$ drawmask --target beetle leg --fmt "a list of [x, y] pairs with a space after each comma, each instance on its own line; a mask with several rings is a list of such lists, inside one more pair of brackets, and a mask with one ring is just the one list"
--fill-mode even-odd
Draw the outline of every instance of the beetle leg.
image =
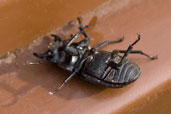
[[84, 26], [83, 25], [80, 17], [77, 18], [80, 28], [79, 26], [79, 28], [81, 33], [84, 35], [85, 39], [86, 41], [87, 39], [88, 44], [86, 45], [89, 45], [90, 39], [87, 34], [85, 30], [86, 28], [90, 28], [91, 26], [88, 25]]
[[89, 57], [84, 58], [75, 69], [73, 73], [65, 79], [59, 87], [55, 90], [51, 92], [48, 93], [51, 95], [53, 95], [65, 85], [73, 76], [77, 74], [86, 60], [91, 58], [91, 56], [87, 56]]
[[70, 47], [66, 47], [64, 51], [70, 55], [75, 56], [79, 55], [78, 54], [78, 52], [76, 48]]
[[113, 41], [106, 41], [100, 44], [96, 47], [94, 48], [97, 50], [109, 44], [119, 43], [123, 41], [124, 39], [124, 37], [120, 38], [119, 40]]
[[[155, 56], [151, 56], [147, 54], [140, 50], [132, 50], [128, 53], [135, 54], [140, 54], [145, 56], [148, 57], [148, 58], [154, 60], [152, 59], [157, 59], [157, 55]], [[119, 50], [119, 53], [126, 53], [126, 50]]]
[[80, 18], [77, 18], [78, 21], [80, 26], [80, 28], [79, 26], [80, 32], [75, 34], [76, 35], [71, 35], [72, 38], [71, 39], [67, 44], [65, 48], [67, 50], [71, 50], [69, 49], [71, 44], [81, 35], [79, 34], [83, 34], [85, 38], [86, 39], [79, 42], [79, 43], [81, 47], [84, 46], [88, 46], [90, 41], [90, 40], [85, 30], [85, 28], [86, 28], [90, 27], [88, 25], [84, 27], [83, 26], [83, 25]]
[[77, 17], [78, 22], [80, 27], [83, 27], [83, 25], [80, 17]]
[[29, 61], [28, 64], [31, 65], [37, 65], [42, 64], [42, 61], [35, 62]]
[[72, 38], [71, 39], [66, 45], [64, 48], [64, 51], [69, 54], [73, 56], [79, 55], [78, 54], [78, 53], [77, 49], [76, 49], [72, 47], [70, 47], [72, 43], [73, 44], [74, 41], [80, 36], [81, 32], [79, 33], [74, 34], [76, 35], [71, 35]]
[[73, 72], [69, 77], [67, 77], [57, 89], [51, 92], [48, 93], [51, 95], [53, 95], [54, 94], [64, 86], [76, 73], [77, 72]]
[[126, 58], [133, 48], [134, 45], [139, 41], [141, 37], [139, 33], [138, 35], [138, 39], [135, 41], [130, 45], [129, 46], [127, 50], [125, 52], [121, 60], [118, 65], [119, 66], [121, 66], [124, 59]]
[[68, 47], [79, 37], [81, 33], [76, 33], [67, 44], [66, 47]]
[[81, 47], [86, 47], [87, 46], [88, 48], [90, 40], [86, 39], [82, 40], [77, 44]]

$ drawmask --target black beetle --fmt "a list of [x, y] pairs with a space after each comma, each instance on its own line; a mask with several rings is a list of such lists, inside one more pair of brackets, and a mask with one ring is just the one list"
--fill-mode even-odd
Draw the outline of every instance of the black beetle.
[[[127, 59], [128, 54], [139, 54], [144, 55], [150, 59], [157, 59], [157, 56], [150, 56], [139, 50], [132, 50], [134, 45], [140, 40], [140, 36], [138, 33], [138, 39], [129, 46], [127, 50], [115, 50], [112, 52], [103, 51], [99, 51], [100, 48], [105, 46], [109, 44], [118, 43], [123, 41], [123, 38], [120, 39], [116, 41], [106, 41], [93, 48], [89, 47], [90, 39], [85, 30], [87, 28], [91, 26], [85, 25], [87, 26], [83, 26], [81, 21], [80, 18], [77, 18], [80, 26], [79, 28], [80, 32], [75, 34], [76, 35], [72, 36], [70, 40], [62, 40], [59, 36], [55, 35], [51, 35], [54, 37], [54, 42], [50, 44], [48, 50], [44, 53], [43, 54], [33, 53], [34, 55], [35, 56], [42, 59], [46, 59], [51, 62], [55, 63], [60, 67], [69, 71], [73, 73], [66, 79], [64, 81], [60, 86], [59, 88], [52, 92], [49, 92], [49, 94], [55, 94], [57, 90], [61, 89], [73, 76], [77, 74], [81, 77], [88, 81], [102, 85], [108, 87], [115, 88], [119, 88], [127, 85], [135, 81], [140, 75], [140, 70], [139, 66], [135, 63]], [[83, 33], [84, 39], [77, 43], [73, 42]], [[125, 55], [121, 56], [120, 57], [119, 53], [123, 53]], [[30, 62], [30, 64], [35, 64], [31, 62]]]

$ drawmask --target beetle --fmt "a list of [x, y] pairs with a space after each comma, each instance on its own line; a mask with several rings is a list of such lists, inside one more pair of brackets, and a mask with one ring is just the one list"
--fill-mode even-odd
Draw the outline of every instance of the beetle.
[[[140, 34], [138, 34], [138, 39], [133, 42], [127, 49], [128, 50], [115, 50], [111, 52], [99, 50], [101, 48], [109, 44], [113, 44], [122, 42], [123, 38], [120, 39], [115, 41], [106, 41], [93, 48], [89, 46], [90, 40], [90, 39], [87, 34], [85, 29], [90, 27], [89, 25], [83, 26], [83, 25], [80, 18], [77, 18], [79, 24], [79, 28], [80, 32], [77, 33], [70, 38], [72, 39], [67, 40], [63, 40], [57, 35], [51, 34], [54, 38], [54, 42], [50, 44], [48, 50], [44, 53], [43, 54], [37, 53], [33, 53], [33, 55], [37, 57], [42, 59], [46, 59], [51, 62], [56, 64], [60, 67], [71, 72], [72, 72], [70, 76], [67, 77], [59, 87], [55, 90], [51, 92], [48, 93], [52, 95], [54, 94], [64, 86], [71, 78], [77, 74], [79, 76], [90, 82], [113, 88], [120, 88], [125, 86], [137, 80], [140, 75], [140, 67], [134, 62], [128, 59], [127, 58], [128, 54], [140, 54], [145, 56], [152, 60], [157, 59], [157, 56], [150, 56], [142, 51], [140, 50], [133, 50], [134, 45], [138, 42], [141, 38]], [[79, 42], [73, 42], [82, 34], [85, 38]], [[32, 62], [31, 62], [28, 64], [36, 64]], [[123, 56], [122, 56], [118, 54], [123, 53]]]

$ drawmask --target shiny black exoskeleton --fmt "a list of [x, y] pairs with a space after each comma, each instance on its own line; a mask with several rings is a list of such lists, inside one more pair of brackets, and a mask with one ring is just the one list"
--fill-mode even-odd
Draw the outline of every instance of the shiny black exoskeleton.
[[[127, 59], [128, 54], [133, 54], [131, 53], [144, 55], [151, 59], [155, 59], [158, 57], [156, 56], [150, 56], [146, 54], [139, 50], [132, 50], [134, 45], [140, 40], [140, 36], [138, 33], [138, 39], [129, 46], [127, 50], [114, 50], [113, 52], [101, 51], [99, 50], [100, 48], [109, 44], [117, 43], [122, 42], [123, 38], [122, 38], [117, 41], [108, 41], [104, 42], [93, 48], [90, 47], [89, 42], [90, 44], [90, 39], [86, 33], [85, 29], [89, 27], [90, 26], [83, 26], [81, 21], [80, 18], [78, 18], [80, 32], [75, 34], [70, 40], [62, 40], [59, 36], [55, 35], [51, 35], [54, 37], [54, 42], [49, 45], [49, 49], [43, 54], [34, 53], [35, 56], [39, 58], [46, 59], [51, 62], [55, 63], [60, 67], [69, 71], [73, 73], [66, 79], [64, 81], [58, 89], [52, 92], [49, 94], [53, 94], [67, 83], [67, 81], [71, 79], [74, 75], [79, 74], [77, 75], [91, 82], [95, 83], [109, 87], [115, 88], [119, 88], [127, 85], [131, 83], [137, 79], [140, 75], [140, 70], [139, 66], [135, 63]], [[73, 42], [82, 34], [83, 35], [85, 39], [77, 43]], [[119, 53], [123, 53], [125, 55], [121, 56], [120, 57]]]

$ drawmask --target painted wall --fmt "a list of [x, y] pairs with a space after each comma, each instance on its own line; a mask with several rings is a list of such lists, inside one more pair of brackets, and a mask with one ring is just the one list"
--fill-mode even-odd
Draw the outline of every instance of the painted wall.
[[73, 19], [80, 15], [85, 13], [95, 8], [99, 5], [106, 1], [107, 0], [37, 0], [4, 0], [0, 0], [0, 55], [4, 54], [6, 52], [14, 49], [21, 46], [26, 43], [35, 39], [39, 36], [48, 32], [59, 26], [60, 26], [68, 21]]

